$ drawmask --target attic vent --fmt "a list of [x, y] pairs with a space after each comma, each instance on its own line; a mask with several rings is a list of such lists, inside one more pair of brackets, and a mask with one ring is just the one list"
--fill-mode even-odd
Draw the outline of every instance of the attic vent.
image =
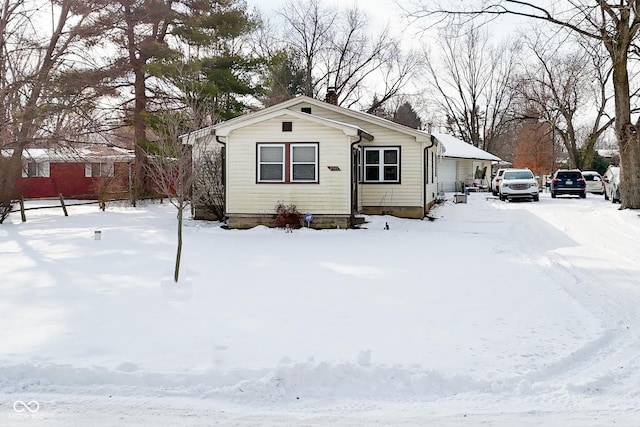
[[311, 114], [311, 108], [309, 107], [302, 107], [301, 110], [301, 112], [309, 114]]
[[292, 122], [288, 121], [284, 121], [286, 122], [282, 122], [282, 131], [285, 132], [291, 132], [292, 130]]

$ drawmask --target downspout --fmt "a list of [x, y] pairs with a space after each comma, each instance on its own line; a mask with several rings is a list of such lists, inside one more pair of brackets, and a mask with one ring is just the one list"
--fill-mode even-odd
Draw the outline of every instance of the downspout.
[[226, 207], [227, 203], [227, 193], [228, 189], [226, 183], [226, 173], [227, 169], [226, 164], [227, 163], [226, 142], [223, 142], [218, 135], [215, 134], [215, 128], [212, 131], [215, 137], [216, 141], [223, 146], [223, 153], [222, 172], [222, 176], [225, 193], [224, 197], [224, 201], [223, 208], [225, 217], [227, 217], [227, 211]]
[[[426, 185], [428, 181], [428, 168], [423, 166], [423, 218], [426, 214]], [[423, 160], [427, 160], [426, 161], [425, 165], [428, 165], [429, 160], [427, 150], [433, 147], [436, 143], [436, 138], [432, 135], [430, 135], [431, 139], [431, 144], [425, 147], [423, 151]], [[432, 164], [431, 168], [435, 168], [435, 164]], [[434, 174], [435, 177], [435, 171]]]
[[360, 130], [358, 130], [358, 139], [350, 145], [350, 165], [351, 163], [350, 172], [350, 185], [354, 187], [350, 189], [350, 203], [351, 217], [355, 216], [354, 201], [354, 189], [355, 187], [355, 193], [357, 197], [358, 191], [358, 184], [356, 181], [357, 177], [354, 174], [354, 170], [356, 165], [354, 163], [354, 151], [355, 145], [359, 144], [362, 140], [362, 134]]

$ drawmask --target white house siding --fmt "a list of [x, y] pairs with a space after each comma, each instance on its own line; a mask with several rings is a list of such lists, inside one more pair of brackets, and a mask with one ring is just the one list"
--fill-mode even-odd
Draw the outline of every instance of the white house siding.
[[362, 183], [360, 197], [363, 206], [402, 206], [406, 207], [422, 205], [423, 161], [423, 151], [422, 144], [418, 143], [411, 137], [396, 133], [384, 134], [377, 132], [374, 141], [368, 142], [363, 146], [401, 146], [400, 157], [401, 164], [399, 184], [370, 184]]
[[[472, 186], [473, 184], [476, 166], [487, 167], [487, 172], [489, 175], [491, 168], [491, 161], [467, 159], [449, 158], [443, 158], [440, 164], [439, 175], [439, 187], [440, 191], [450, 192], [462, 190], [462, 181], [467, 186]], [[483, 185], [487, 184], [486, 179]]]
[[[318, 214], [341, 215], [350, 215], [350, 140], [342, 131], [304, 120], [289, 117], [273, 119], [232, 131], [229, 135], [226, 146], [227, 176], [227, 214], [274, 214], [276, 203], [295, 204], [299, 212]], [[264, 142], [268, 143], [297, 142], [318, 142], [319, 173], [319, 183], [295, 184], [257, 183], [256, 145]], [[282, 132], [282, 121], [292, 121], [292, 132]], [[336, 166], [341, 170], [335, 171], [329, 170], [329, 166]]]
[[[423, 156], [425, 145], [416, 141], [415, 137], [353, 117], [340, 114], [331, 110], [305, 103], [301, 103], [290, 109], [298, 111], [306, 107], [311, 108], [311, 113], [318, 116], [332, 120], [349, 123], [357, 126], [374, 136], [374, 141], [363, 141], [361, 146], [401, 146], [401, 184], [359, 184], [359, 207], [370, 206], [387, 207], [418, 207], [423, 206], [424, 183], [423, 169], [424, 165]], [[433, 201], [430, 190], [426, 204]]]
[[458, 170], [457, 181], [458, 183], [463, 182], [467, 185], [471, 185], [473, 181], [473, 160], [458, 160]]
[[[483, 166], [487, 168], [487, 174], [490, 174], [491, 168], [491, 161], [482, 160], [464, 159], [458, 159], [458, 175], [457, 179], [458, 183], [463, 182], [468, 186], [472, 186], [474, 181], [475, 176], [475, 172], [476, 166], [479, 166], [482, 170]], [[488, 185], [487, 178], [481, 185]]]

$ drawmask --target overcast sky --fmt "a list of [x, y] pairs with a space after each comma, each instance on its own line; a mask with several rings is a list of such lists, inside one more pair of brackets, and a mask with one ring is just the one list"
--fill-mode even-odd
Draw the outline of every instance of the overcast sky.
[[[406, 27], [406, 23], [403, 23], [400, 14], [400, 10], [393, 0], [333, 0], [323, 0], [323, 4], [343, 7], [350, 4], [358, 4], [377, 25], [382, 26], [388, 23], [391, 25], [394, 34], [400, 34]], [[283, 5], [288, 0], [246, 0], [250, 11], [255, 7], [267, 14], [272, 13]]]

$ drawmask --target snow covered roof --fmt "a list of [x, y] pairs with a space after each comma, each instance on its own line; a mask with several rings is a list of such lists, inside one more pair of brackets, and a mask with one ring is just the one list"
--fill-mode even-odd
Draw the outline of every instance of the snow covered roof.
[[444, 157], [453, 158], [460, 158], [484, 160], [501, 161], [500, 158], [490, 153], [463, 141], [450, 135], [440, 133], [436, 132], [432, 132], [432, 134], [442, 145]]
[[[125, 149], [105, 144], [84, 144], [76, 147], [28, 148], [23, 150], [22, 158], [25, 160], [54, 162], [79, 162], [109, 160], [129, 161], [135, 157], [133, 150]], [[3, 155], [11, 155], [12, 149], [3, 150]]]
[[619, 155], [619, 151], [615, 149], [598, 149], [597, 152], [599, 156], [606, 158], [611, 158], [615, 156]]

